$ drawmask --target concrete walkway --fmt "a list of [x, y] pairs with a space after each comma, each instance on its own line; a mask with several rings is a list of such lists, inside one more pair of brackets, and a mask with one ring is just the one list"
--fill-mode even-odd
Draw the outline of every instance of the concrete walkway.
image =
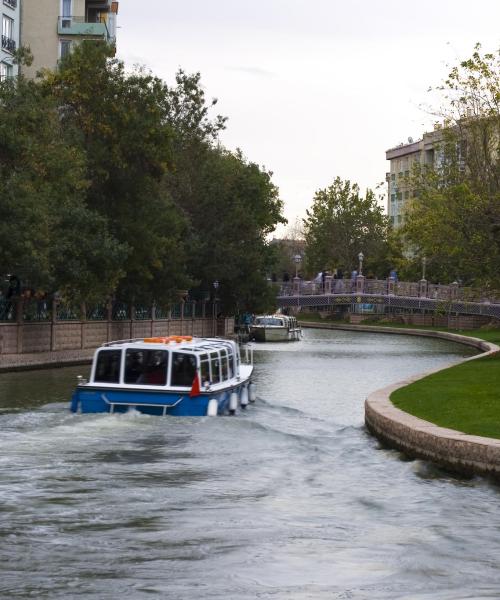
[[0, 354], [0, 372], [26, 370], [41, 368], [49, 368], [91, 363], [95, 349], [86, 349], [84, 350], [65, 350], [50, 352], [46, 352], [19, 354]]

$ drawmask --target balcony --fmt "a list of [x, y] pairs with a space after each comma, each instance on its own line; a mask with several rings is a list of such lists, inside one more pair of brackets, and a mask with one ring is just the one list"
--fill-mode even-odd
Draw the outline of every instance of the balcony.
[[94, 22], [90, 22], [85, 19], [85, 17], [73, 16], [60, 16], [58, 19], [58, 34], [68, 36], [81, 36], [89, 38], [102, 39], [108, 41], [110, 40], [110, 35], [106, 23], [102, 21]]
[[14, 53], [16, 50], [16, 41], [4, 35], [2, 35], [2, 49], [5, 50], [10, 53]]

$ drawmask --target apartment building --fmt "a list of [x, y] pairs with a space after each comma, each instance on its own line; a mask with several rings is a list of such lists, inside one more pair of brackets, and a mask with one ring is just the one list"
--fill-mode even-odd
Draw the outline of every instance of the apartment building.
[[443, 158], [443, 153], [440, 147], [443, 140], [443, 131], [438, 126], [434, 131], [425, 133], [421, 139], [415, 141], [410, 137], [407, 144], [403, 143], [386, 151], [386, 159], [390, 161], [390, 171], [386, 173], [386, 179], [388, 186], [387, 203], [387, 213], [394, 227], [400, 227], [404, 220], [404, 206], [414, 194], [411, 184], [411, 174], [415, 166], [424, 167], [438, 168]]
[[30, 47], [34, 57], [33, 64], [29, 67], [22, 67], [23, 74], [28, 77], [35, 77], [37, 72], [44, 68], [54, 69], [57, 65], [59, 59], [71, 51], [71, 46], [85, 39], [101, 40], [114, 45], [116, 38], [116, 19], [118, 12], [119, 2], [110, 0], [21, 0], [21, 38], [23, 45]]
[[14, 53], [19, 46], [20, 38], [20, 0], [1, 0], [2, 31], [0, 55], [0, 81], [8, 77], [13, 76], [18, 74], [18, 67], [14, 63]]

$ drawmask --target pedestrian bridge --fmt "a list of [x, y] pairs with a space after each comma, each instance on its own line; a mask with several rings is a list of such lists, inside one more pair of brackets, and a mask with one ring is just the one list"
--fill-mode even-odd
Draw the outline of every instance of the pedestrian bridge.
[[472, 315], [496, 318], [500, 318], [500, 299], [470, 288], [460, 286], [457, 282], [448, 285], [432, 284], [424, 279], [418, 282], [399, 282], [392, 278], [385, 280], [366, 279], [363, 275], [353, 279], [337, 279], [327, 276], [324, 282], [305, 281], [297, 277], [290, 283], [277, 284], [277, 304], [281, 309], [294, 308], [298, 309], [336, 307], [348, 306], [352, 312], [392, 312], [396, 311], [429, 312], [452, 315]]

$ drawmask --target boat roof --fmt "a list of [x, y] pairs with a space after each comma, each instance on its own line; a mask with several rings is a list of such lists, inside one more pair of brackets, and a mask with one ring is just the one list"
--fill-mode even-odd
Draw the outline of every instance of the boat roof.
[[295, 319], [296, 317], [289, 315], [282, 314], [278, 313], [273, 313], [275, 314], [260, 315], [256, 315], [255, 319], [270, 318], [290, 319]]
[[194, 352], [208, 352], [225, 348], [233, 348], [237, 345], [235, 341], [219, 338], [198, 338], [190, 336], [175, 336], [159, 337], [139, 338], [111, 341], [102, 345], [99, 349], [107, 348], [126, 347], [154, 349], [166, 349], [178, 351], [180, 350]]

